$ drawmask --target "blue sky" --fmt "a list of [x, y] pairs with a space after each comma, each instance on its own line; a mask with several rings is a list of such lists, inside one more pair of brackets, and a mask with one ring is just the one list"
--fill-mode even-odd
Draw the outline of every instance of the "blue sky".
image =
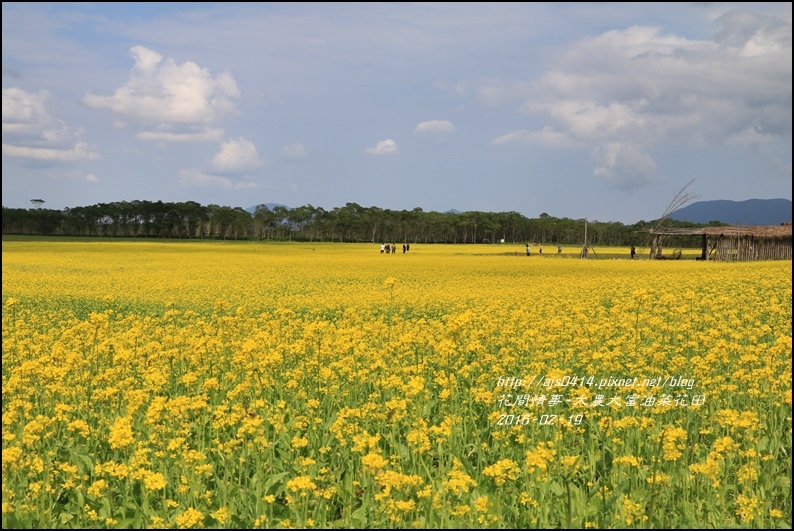
[[389, 209], [516, 211], [533, 218], [541, 215], [628, 223], [660, 217], [677, 190], [694, 180], [687, 190], [701, 200], [791, 198], [792, 94], [792, 3], [354, 3], [2, 3], [3, 105], [2, 206], [29, 209], [33, 197], [56, 209], [106, 202], [139, 200], [190, 201], [247, 208], [262, 202], [335, 208], [349, 202]]

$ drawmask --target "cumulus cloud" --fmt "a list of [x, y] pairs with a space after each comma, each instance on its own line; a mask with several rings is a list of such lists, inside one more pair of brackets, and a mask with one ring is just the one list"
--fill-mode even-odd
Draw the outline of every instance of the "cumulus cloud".
[[421, 122], [415, 127], [414, 133], [421, 134], [451, 133], [456, 131], [456, 127], [450, 122], [446, 120], [431, 120], [429, 121]]
[[7, 156], [34, 159], [42, 161], [65, 162], [74, 162], [99, 158], [99, 155], [93, 151], [91, 147], [84, 143], [79, 143], [69, 149], [36, 148], [32, 147], [16, 146], [4, 143], [2, 146], [2, 154]]
[[594, 175], [607, 181], [619, 189], [626, 191], [632, 191], [658, 179], [657, 165], [649, 154], [642, 151], [636, 146], [629, 143], [619, 142], [612, 142], [595, 148], [591, 152], [591, 158], [594, 164]]
[[64, 122], [52, 116], [44, 104], [50, 95], [45, 91], [31, 93], [18, 88], [9, 88], [2, 91], [2, 132], [3, 136], [2, 153], [7, 156], [54, 162], [75, 162], [96, 159], [100, 157], [92, 146], [80, 140], [82, 129], [73, 129]]
[[240, 94], [235, 81], [231, 75], [225, 72], [213, 76], [209, 70], [189, 61], [180, 64], [172, 59], [165, 59], [157, 52], [139, 45], [131, 48], [130, 53], [135, 61], [130, 77], [124, 85], [116, 89], [112, 95], [100, 95], [89, 91], [82, 99], [89, 108], [109, 111], [121, 119], [138, 125], [146, 130], [156, 127], [161, 129], [143, 138], [171, 141], [204, 141], [213, 134], [207, 131], [210, 124], [216, 123], [236, 112], [235, 99], [239, 98]]
[[303, 145], [299, 144], [291, 144], [283, 147], [281, 151], [282, 157], [288, 160], [297, 161], [307, 160], [309, 156], [307, 151]]
[[185, 132], [181, 133], [160, 131], [141, 131], [136, 136], [139, 140], [162, 142], [219, 142], [223, 136], [224, 130], [221, 128], [205, 128], [198, 132]]
[[226, 174], [241, 174], [253, 170], [262, 165], [255, 146], [253, 143], [243, 137], [239, 137], [236, 139], [232, 139], [222, 143], [218, 152], [214, 157], [212, 161], [212, 167], [215, 171]]
[[717, 30], [713, 39], [693, 40], [665, 32], [656, 27], [636, 26], [581, 40], [555, 60], [553, 69], [522, 87], [513, 81], [489, 81], [478, 93], [490, 104], [519, 100], [520, 114], [543, 122], [540, 131], [513, 131], [493, 140], [494, 144], [522, 143], [550, 147], [585, 147], [591, 151], [595, 174], [622, 189], [641, 187], [652, 181], [656, 166], [651, 156], [655, 146], [678, 143], [693, 146], [735, 145], [739, 148], [750, 150], [792, 137], [791, 89], [792, 61], [791, 17], [778, 18], [733, 10], [715, 19]]
[[365, 153], [376, 155], [393, 155], [397, 153], [397, 147], [395, 142], [391, 139], [387, 139], [377, 143], [375, 146], [367, 149]]
[[185, 188], [198, 188], [216, 187], [230, 189], [244, 189], [261, 187], [256, 183], [249, 180], [236, 180], [224, 176], [208, 174], [198, 168], [179, 171], [179, 185]]
[[546, 148], [550, 148], [565, 149], [581, 147], [582, 143], [560, 132], [546, 126], [542, 131], [534, 131], [520, 130], [511, 132], [496, 138], [491, 143], [495, 145], [515, 144], [532, 145], [540, 145]]

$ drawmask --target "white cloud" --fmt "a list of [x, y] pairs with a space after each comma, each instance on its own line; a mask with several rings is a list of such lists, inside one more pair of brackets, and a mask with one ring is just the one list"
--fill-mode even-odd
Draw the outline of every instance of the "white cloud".
[[651, 156], [630, 143], [612, 142], [593, 149], [590, 154], [594, 164], [594, 175], [605, 180], [619, 189], [626, 191], [631, 191], [639, 188], [658, 179], [657, 166]]
[[75, 162], [85, 160], [91, 160], [99, 158], [99, 154], [94, 151], [91, 147], [84, 143], [79, 143], [69, 149], [57, 149], [16, 146], [7, 144], [2, 144], [2, 154], [6, 156], [26, 158], [44, 161], [63, 162]]
[[501, 80], [476, 88], [476, 93], [479, 100], [486, 106], [492, 107], [528, 97], [531, 93], [529, 89], [529, 83], [523, 81]]
[[479, 90], [480, 97], [490, 105], [521, 99], [520, 114], [547, 122], [537, 131], [513, 131], [493, 140], [494, 145], [514, 142], [560, 148], [576, 146], [589, 148], [593, 152], [594, 173], [623, 189], [643, 186], [654, 179], [656, 168], [650, 153], [660, 144], [684, 144], [688, 146], [732, 145], [750, 152], [792, 136], [791, 94], [792, 40], [790, 15], [778, 18], [733, 10], [715, 19], [720, 29], [713, 40], [692, 40], [651, 27], [636, 26], [581, 40], [555, 60], [553, 69], [524, 87], [513, 81], [491, 82]]
[[511, 132], [496, 138], [491, 143], [495, 145], [517, 144], [530, 145], [539, 145], [546, 148], [566, 149], [573, 148], [582, 147], [582, 143], [558, 131], [555, 131], [547, 126], [542, 131], [534, 131], [520, 130]]
[[[181, 133], [180, 129], [186, 126], [203, 126], [220, 121], [236, 112], [235, 100], [241, 96], [235, 82], [230, 74], [222, 73], [214, 77], [207, 68], [203, 68], [191, 61], [178, 64], [172, 59], [163, 60], [162, 56], [154, 51], [139, 45], [131, 48], [130, 52], [135, 61], [129, 80], [111, 95], [105, 97], [89, 91], [82, 100], [90, 108], [110, 111], [119, 117], [147, 128], [155, 126], [169, 128], [170, 132]], [[167, 140], [183, 141], [187, 138], [177, 134], [173, 137], [162, 136]]]
[[18, 88], [10, 88], [2, 90], [2, 111], [3, 131], [5, 132], [8, 126], [27, 126], [52, 120], [45, 108], [44, 102], [48, 97], [48, 91], [41, 91], [37, 93], [30, 93]]
[[100, 180], [93, 174], [88, 174], [82, 179], [88, 182], [97, 182]]
[[294, 144], [290, 145], [287, 145], [282, 148], [282, 157], [288, 160], [297, 161], [306, 160], [309, 156], [307, 151], [302, 144]]
[[252, 170], [262, 165], [262, 161], [259, 158], [255, 145], [251, 142], [243, 137], [222, 142], [219, 152], [214, 157], [212, 161], [212, 168], [218, 172], [228, 174], [241, 174]]
[[526, 130], [520, 130], [511, 132], [496, 138], [491, 142], [495, 145], [502, 145], [512, 143], [517, 143], [532, 144], [534, 134]]
[[419, 122], [413, 132], [418, 134], [451, 133], [456, 131], [456, 127], [450, 122], [446, 120], [429, 120], [431, 121]]
[[365, 153], [376, 155], [392, 155], [397, 153], [397, 147], [395, 142], [391, 139], [387, 139], [377, 143], [375, 146], [367, 149]]
[[762, 57], [779, 52], [791, 54], [792, 39], [791, 28], [791, 20], [783, 20], [752, 13], [733, 10], [723, 14], [717, 19], [717, 23], [721, 26], [720, 30], [715, 36], [715, 40], [718, 44], [734, 51], [745, 57]]
[[185, 188], [194, 188], [217, 187], [231, 189], [236, 189], [257, 188], [261, 186], [256, 183], [246, 180], [239, 181], [223, 176], [208, 174], [199, 169], [195, 168], [193, 169], [183, 170], [179, 172], [179, 185]]
[[51, 115], [44, 104], [49, 97], [48, 92], [31, 93], [18, 88], [9, 88], [2, 91], [2, 126], [3, 138], [2, 153], [7, 156], [58, 162], [74, 162], [99, 158], [99, 154], [88, 144], [79, 140], [83, 132], [81, 128], [73, 129], [65, 123]]
[[223, 136], [224, 130], [221, 128], [201, 128], [196, 132], [187, 132], [179, 133], [171, 132], [141, 131], [136, 135], [139, 140], [163, 142], [219, 142]]

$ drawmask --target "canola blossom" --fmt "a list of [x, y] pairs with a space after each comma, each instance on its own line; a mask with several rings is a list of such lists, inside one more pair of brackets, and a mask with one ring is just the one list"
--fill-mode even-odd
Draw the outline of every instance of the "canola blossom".
[[791, 527], [792, 265], [790, 261], [734, 263], [597, 259], [579, 260], [568, 254], [525, 257], [522, 246], [415, 244], [406, 254], [382, 255], [376, 245], [319, 243], [55, 241], [3, 241], [2, 390], [2, 527], [266, 528], [631, 527]]

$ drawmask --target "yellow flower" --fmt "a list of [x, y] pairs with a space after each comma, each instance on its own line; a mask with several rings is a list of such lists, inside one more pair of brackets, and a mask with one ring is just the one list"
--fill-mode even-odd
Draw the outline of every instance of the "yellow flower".
[[668, 461], [676, 460], [683, 455], [682, 451], [685, 447], [684, 443], [678, 441], [686, 441], [687, 437], [687, 432], [681, 428], [677, 427], [673, 427], [665, 430], [662, 436], [662, 447], [664, 451], [664, 459]]
[[314, 492], [317, 488], [316, 484], [307, 476], [298, 476], [287, 482], [286, 486], [287, 490], [295, 493], [299, 492], [301, 496], [305, 496], [309, 492]]
[[98, 497], [102, 497], [102, 492], [106, 489], [107, 485], [105, 480], [100, 479], [92, 483], [92, 485], [88, 488], [86, 492], [91, 495]]
[[630, 526], [634, 524], [638, 521], [645, 521], [649, 518], [645, 514], [645, 508], [639, 503], [633, 502], [628, 498], [624, 498], [622, 505], [623, 517], [626, 525]]
[[373, 474], [382, 468], [388, 465], [388, 461], [379, 454], [372, 452], [362, 457], [362, 462], [365, 470]]
[[421, 426], [412, 430], [406, 435], [406, 439], [413, 448], [420, 454], [430, 451], [431, 445], [427, 432], [427, 427], [426, 426]]
[[626, 456], [621, 456], [614, 459], [613, 462], [615, 464], [619, 464], [631, 466], [639, 469], [640, 464], [642, 460], [632, 455], [628, 455]]
[[198, 510], [193, 508], [189, 508], [184, 512], [176, 516], [176, 524], [181, 528], [186, 528], [201, 527], [204, 520], [204, 514]]
[[753, 464], [748, 463], [742, 466], [738, 471], [737, 476], [739, 483], [749, 485], [753, 484], [757, 480], [759, 475], [758, 470]]
[[455, 456], [453, 463], [453, 467], [448, 475], [448, 479], [442, 483], [445, 487], [457, 495], [467, 492], [472, 488], [476, 487], [477, 483], [463, 470], [463, 466], [460, 460]]
[[717, 439], [714, 443], [714, 451], [721, 454], [722, 453], [730, 452], [738, 450], [740, 447], [731, 437], [727, 436]]
[[291, 444], [293, 448], [298, 449], [306, 447], [309, 443], [308, 439], [305, 437], [303, 437], [296, 436], [291, 440]]
[[498, 486], [504, 485], [507, 480], [516, 480], [520, 474], [520, 469], [516, 463], [509, 459], [503, 459], [483, 469], [482, 473], [487, 476], [492, 477]]
[[525, 453], [525, 459], [528, 473], [532, 473], [538, 470], [546, 471], [549, 463], [553, 461], [557, 451], [553, 449], [553, 444], [549, 442], [545, 444], [538, 444], [534, 450], [530, 450]]
[[147, 490], [151, 491], [164, 489], [167, 485], [167, 481], [163, 474], [158, 472], [152, 472], [147, 474], [144, 478], [144, 484]]
[[225, 507], [221, 507], [221, 508], [210, 514], [219, 524], [223, 525], [230, 517], [229, 511]]
[[481, 512], [483, 513], [488, 511], [489, 497], [487, 495], [477, 498], [474, 502], [474, 507], [477, 512]]
[[650, 476], [646, 478], [646, 482], [650, 484], [658, 484], [665, 485], [669, 484], [670, 480], [669, 475], [661, 472], [656, 472], [655, 474]]
[[736, 510], [736, 513], [740, 518], [743, 523], [749, 522], [756, 518], [760, 513], [761, 506], [758, 499], [754, 497], [750, 497], [740, 494], [737, 498], [737, 502], [738, 506]]
[[111, 428], [108, 440], [112, 449], [117, 449], [126, 447], [132, 445], [135, 441], [132, 430], [132, 422], [130, 417], [119, 417], [114, 422]]
[[520, 501], [521, 505], [528, 505], [535, 508], [539, 505], [537, 501], [525, 492], [521, 493]]
[[89, 425], [83, 419], [78, 419], [68, 424], [67, 428], [69, 431], [73, 431], [78, 433], [84, 437], [88, 437], [90, 432]]

